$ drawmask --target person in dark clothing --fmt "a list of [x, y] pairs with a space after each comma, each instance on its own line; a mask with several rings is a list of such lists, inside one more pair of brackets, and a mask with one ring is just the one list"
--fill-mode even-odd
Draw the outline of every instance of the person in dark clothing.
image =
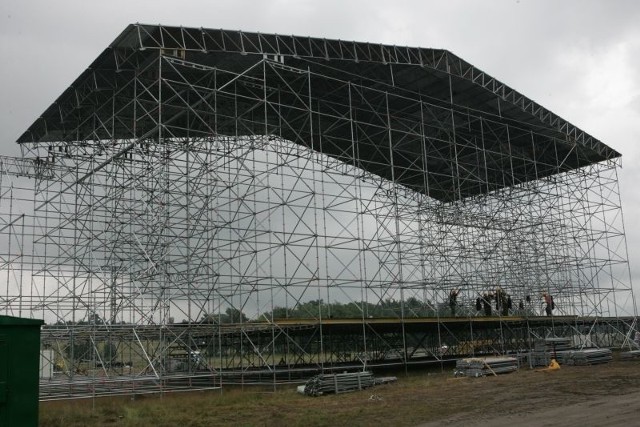
[[508, 316], [509, 312], [509, 303], [508, 298], [509, 298], [506, 292], [505, 291], [501, 291], [500, 300], [500, 315], [503, 316]]
[[545, 312], [547, 316], [552, 316], [552, 311], [555, 307], [554, 306], [553, 297], [549, 294], [545, 292], [543, 295], [544, 301], [546, 305], [545, 306]]
[[482, 311], [483, 308], [482, 303], [482, 298], [478, 296], [475, 302], [475, 306], [476, 310], [478, 313]]
[[500, 313], [501, 316], [508, 316], [509, 312], [510, 304], [510, 298], [506, 292], [499, 287], [495, 291], [496, 307], [496, 311]]
[[453, 289], [450, 291], [449, 298], [449, 304], [451, 312], [451, 316], [455, 318], [456, 314], [457, 298], [461, 290], [457, 289]]
[[484, 293], [483, 296], [482, 300], [483, 308], [485, 316], [491, 316], [492, 312], [491, 301], [491, 294]]

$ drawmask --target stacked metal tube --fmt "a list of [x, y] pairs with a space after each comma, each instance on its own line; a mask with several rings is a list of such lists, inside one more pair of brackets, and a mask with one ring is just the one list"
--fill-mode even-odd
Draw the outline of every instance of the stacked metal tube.
[[457, 376], [465, 376], [476, 377], [490, 375], [494, 375], [513, 372], [518, 369], [518, 360], [513, 357], [489, 357], [487, 358], [471, 358], [459, 359], [456, 363], [456, 369], [454, 373]]
[[612, 351], [607, 348], [587, 348], [589, 349], [562, 351], [558, 355], [558, 360], [560, 364], [575, 365], [590, 365], [603, 363], [607, 363], [612, 360]]
[[555, 358], [558, 362], [562, 364], [561, 356], [563, 352], [572, 349], [571, 339], [563, 337], [553, 337], [551, 338], [547, 338], [536, 341], [534, 349], [531, 353], [531, 366], [546, 366], [550, 364], [551, 359]]
[[623, 360], [627, 360], [636, 359], [640, 358], [640, 350], [630, 350], [632, 351], [628, 351], [620, 353], [620, 359]]
[[306, 382], [304, 389], [304, 393], [313, 396], [317, 396], [328, 393], [342, 393], [352, 391], [359, 390], [373, 386], [375, 382], [372, 372], [355, 372], [353, 373], [331, 374], [320, 374], [313, 377]]

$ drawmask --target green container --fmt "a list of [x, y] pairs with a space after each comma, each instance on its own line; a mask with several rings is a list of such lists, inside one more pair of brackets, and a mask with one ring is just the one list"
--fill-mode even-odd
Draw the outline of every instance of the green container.
[[0, 426], [7, 427], [38, 426], [39, 364], [40, 352], [40, 331], [43, 320], [20, 318], [0, 315]]

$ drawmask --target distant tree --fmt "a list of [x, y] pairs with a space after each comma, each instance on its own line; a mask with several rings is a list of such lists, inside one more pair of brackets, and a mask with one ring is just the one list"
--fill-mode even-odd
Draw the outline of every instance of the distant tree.
[[89, 314], [88, 319], [88, 324], [93, 325], [101, 325], [105, 323], [103, 319], [96, 313], [95, 312], [91, 314]]
[[404, 314], [404, 317], [426, 317], [435, 316], [436, 310], [431, 306], [429, 302], [424, 302], [414, 297], [411, 297], [404, 301], [396, 300], [389, 298], [381, 301], [377, 304], [362, 301], [358, 302], [340, 303], [342, 302], [325, 303], [322, 299], [305, 302], [291, 308], [275, 307], [272, 312], [265, 312], [261, 318], [266, 317], [269, 319], [288, 318], [321, 318], [362, 318], [360, 317], [372, 318], [391, 317], [396, 318]]
[[102, 361], [105, 363], [112, 363], [116, 360], [118, 347], [114, 342], [109, 340], [104, 345], [101, 354]]
[[[290, 317], [289, 314], [289, 310], [283, 307], [274, 307], [273, 311], [272, 312], [272, 317], [275, 318], [285, 318]], [[271, 316], [267, 316], [267, 318], [271, 319]]]
[[199, 323], [210, 324], [218, 323], [218, 316], [214, 313], [207, 313], [209, 314], [204, 314], [200, 320], [199, 319]]
[[72, 339], [71, 343], [66, 349], [67, 356], [77, 361], [84, 360], [88, 360], [92, 359], [93, 355], [93, 346], [89, 339]]
[[224, 324], [227, 323], [245, 323], [249, 321], [248, 317], [240, 310], [230, 307], [225, 310], [225, 313], [220, 316], [220, 322]]
[[244, 323], [249, 322], [249, 318], [241, 311], [232, 307], [228, 307], [223, 314], [210, 313], [203, 315], [199, 322], [206, 324], [215, 324]]

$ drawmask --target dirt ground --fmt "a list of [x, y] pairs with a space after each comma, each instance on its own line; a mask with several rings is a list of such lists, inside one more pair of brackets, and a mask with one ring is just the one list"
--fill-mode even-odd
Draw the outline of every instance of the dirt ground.
[[41, 426], [125, 425], [130, 426], [175, 426], [247, 425], [362, 426], [378, 425], [389, 426], [518, 426], [621, 426], [640, 425], [640, 360], [614, 361], [607, 364], [581, 367], [565, 366], [555, 372], [542, 372], [523, 368], [511, 374], [479, 378], [454, 378], [450, 367], [441, 371], [398, 373], [398, 382], [351, 393], [316, 397], [303, 396], [295, 393], [295, 386], [283, 386], [275, 392], [253, 389], [227, 389], [222, 392], [182, 393], [159, 398], [147, 397], [133, 400], [129, 397], [78, 401], [48, 402], [41, 404]]
[[515, 414], [500, 415], [493, 417], [468, 420], [458, 420], [452, 418], [422, 425], [422, 427], [433, 426], [475, 425], [482, 427], [493, 427], [534, 426], [538, 427], [551, 426], [631, 426], [640, 424], [640, 392], [592, 399], [585, 402], [570, 404], [545, 410], [532, 410]]
[[556, 372], [522, 371], [496, 378], [482, 378], [479, 396], [462, 390], [460, 396], [478, 401], [467, 410], [462, 409], [451, 415], [426, 423], [420, 424], [420, 427], [444, 426], [490, 426], [494, 427], [531, 426], [627, 426], [640, 425], [640, 361], [626, 361], [588, 367], [565, 367]]

